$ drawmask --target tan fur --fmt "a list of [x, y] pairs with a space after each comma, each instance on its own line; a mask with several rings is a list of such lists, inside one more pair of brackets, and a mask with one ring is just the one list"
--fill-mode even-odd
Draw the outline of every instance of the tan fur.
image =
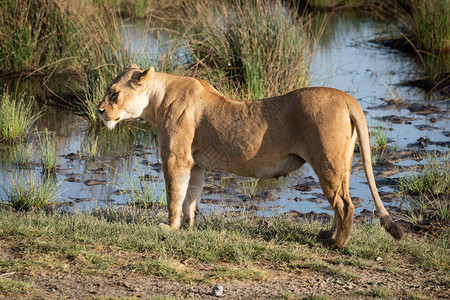
[[[204, 170], [221, 170], [239, 175], [266, 178], [284, 176], [300, 167], [306, 162], [310, 164], [317, 175], [322, 189], [335, 212], [335, 222], [331, 231], [325, 233], [326, 243], [336, 247], [346, 247], [353, 218], [354, 208], [349, 193], [349, 184], [353, 151], [357, 133], [359, 137], [364, 167], [377, 210], [381, 216], [383, 226], [396, 238], [401, 238], [401, 230], [392, 220], [382, 204], [377, 192], [370, 162], [370, 149], [366, 122], [362, 111], [355, 99], [340, 90], [321, 87], [300, 89], [281, 96], [247, 102], [228, 99], [203, 80], [154, 72], [153, 67], [143, 72], [135, 66], [129, 66], [111, 84], [103, 100], [98, 107], [107, 126], [112, 129], [119, 120], [140, 117], [157, 126], [167, 193], [169, 213], [169, 224], [164, 226], [176, 229], [182, 225], [193, 226], [196, 212], [202, 191]], [[117, 97], [112, 92], [119, 92]]]

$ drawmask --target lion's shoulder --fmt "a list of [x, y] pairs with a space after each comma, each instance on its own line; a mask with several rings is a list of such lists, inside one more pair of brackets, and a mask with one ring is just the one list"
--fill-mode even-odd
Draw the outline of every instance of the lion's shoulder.
[[218, 96], [223, 97], [223, 95], [219, 92], [210, 84], [204, 80], [199, 78], [195, 78], [194, 76], [194, 79], [198, 81], [203, 88], [207, 91]]

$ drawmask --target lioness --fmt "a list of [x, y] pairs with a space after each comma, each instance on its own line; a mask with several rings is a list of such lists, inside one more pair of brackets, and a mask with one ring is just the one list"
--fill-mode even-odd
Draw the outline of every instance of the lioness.
[[243, 101], [228, 99], [206, 82], [201, 79], [158, 73], [152, 68], [142, 71], [135, 65], [130, 65], [109, 84], [103, 100], [97, 107], [107, 127], [111, 129], [121, 120], [132, 118], [141, 118], [154, 124], [157, 128], [167, 194], [169, 221], [164, 227], [177, 229], [182, 225], [193, 226], [202, 192], [205, 170], [220, 170], [244, 176], [267, 178], [283, 176], [299, 168], [306, 162], [310, 164], [317, 175], [324, 193], [335, 212], [334, 223], [330, 231], [322, 232], [326, 244], [340, 248], [345, 247], [348, 241], [353, 218], [354, 208], [349, 193], [349, 184], [355, 141], [358, 134], [363, 165], [372, 195], [383, 226], [395, 239], [402, 239], [402, 230], [392, 220], [381, 201], [376, 188], [373, 174], [367, 124], [363, 113], [356, 100], [349, 95], [336, 89], [321, 87], [303, 88], [284, 95], [261, 100]]

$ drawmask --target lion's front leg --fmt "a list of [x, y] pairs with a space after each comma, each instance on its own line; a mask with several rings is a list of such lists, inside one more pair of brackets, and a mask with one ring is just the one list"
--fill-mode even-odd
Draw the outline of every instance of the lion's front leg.
[[193, 227], [195, 220], [196, 214], [198, 209], [198, 205], [201, 199], [201, 195], [203, 190], [204, 176], [204, 169], [196, 165], [195, 164], [191, 170], [189, 185], [184, 202], [182, 207], [183, 217], [182, 226]]
[[[167, 161], [163, 162], [163, 167], [166, 187], [167, 199], [167, 203], [169, 215], [169, 222], [168, 226], [172, 229], [178, 229], [181, 225], [181, 217], [183, 204], [188, 190], [192, 167], [179, 162], [176, 158], [171, 158]], [[162, 225], [164, 227], [168, 227], [163, 225]]]

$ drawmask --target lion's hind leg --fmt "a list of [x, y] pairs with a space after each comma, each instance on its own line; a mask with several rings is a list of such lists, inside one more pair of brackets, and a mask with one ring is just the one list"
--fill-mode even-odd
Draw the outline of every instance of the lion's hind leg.
[[348, 241], [353, 220], [354, 206], [351, 200], [348, 190], [347, 175], [328, 177], [323, 175], [319, 175], [319, 179], [323, 192], [331, 205], [335, 213], [335, 218], [332, 230], [330, 231], [329, 236], [324, 242], [325, 244], [335, 248], [342, 248], [346, 247]]

